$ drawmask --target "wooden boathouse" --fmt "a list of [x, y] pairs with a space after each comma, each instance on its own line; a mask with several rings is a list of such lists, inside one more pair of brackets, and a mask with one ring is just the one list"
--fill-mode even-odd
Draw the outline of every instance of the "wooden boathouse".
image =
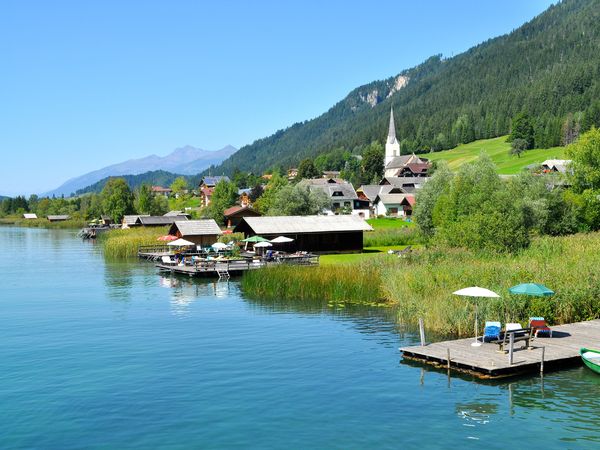
[[320, 215], [318, 216], [281, 216], [243, 217], [238, 225], [234, 228], [234, 232], [243, 232], [246, 238], [257, 235], [270, 240], [280, 236], [291, 238], [295, 241], [287, 244], [289, 251], [303, 251], [317, 253], [333, 253], [360, 252], [363, 248], [363, 231], [372, 231], [372, 227], [362, 218], [350, 215]]
[[202, 220], [188, 220], [176, 221], [170, 226], [169, 234], [186, 240], [194, 243], [200, 246], [209, 246], [217, 242], [219, 236], [222, 235], [222, 231], [214, 219], [204, 219]]

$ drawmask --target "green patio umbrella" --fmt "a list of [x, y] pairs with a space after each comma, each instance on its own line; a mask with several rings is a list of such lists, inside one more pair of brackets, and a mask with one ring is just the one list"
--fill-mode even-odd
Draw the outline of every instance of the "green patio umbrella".
[[243, 241], [240, 241], [245, 243], [244, 249], [248, 249], [247, 248], [248, 243], [254, 243], [265, 242], [269, 242], [269, 240], [264, 238], [257, 235], [255, 235], [242, 240]]
[[542, 284], [534, 283], [523, 283], [509, 288], [509, 292], [512, 294], [519, 294], [532, 296], [545, 297], [551, 296], [556, 293]]
[[247, 238], [242, 240], [242, 242], [254, 243], [261, 242], [268, 242], [268, 239], [263, 238], [257, 235]]

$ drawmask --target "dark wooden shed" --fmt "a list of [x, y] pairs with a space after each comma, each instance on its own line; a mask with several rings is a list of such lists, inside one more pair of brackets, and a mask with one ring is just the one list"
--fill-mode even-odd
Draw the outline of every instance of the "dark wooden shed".
[[343, 253], [360, 252], [363, 248], [363, 232], [372, 230], [371, 226], [360, 217], [347, 215], [324, 216], [288, 216], [246, 217], [242, 218], [239, 224], [235, 227], [234, 232], [242, 232], [247, 237], [257, 235], [267, 239], [273, 239], [279, 236], [285, 236], [295, 240], [291, 243], [286, 245], [286, 249], [319, 253]]

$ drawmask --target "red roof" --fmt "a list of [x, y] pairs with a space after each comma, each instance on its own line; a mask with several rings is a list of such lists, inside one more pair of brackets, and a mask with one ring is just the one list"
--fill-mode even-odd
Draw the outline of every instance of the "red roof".
[[261, 215], [258, 212], [251, 208], [247, 206], [242, 206], [236, 205], [225, 210], [223, 214], [226, 217], [228, 217], [239, 213], [245, 211], [246, 211], [252, 214], [249, 215], [255, 216], [253, 215], [257, 216]]
[[152, 186], [151, 190], [153, 191], [151, 192], [171, 192], [173, 191], [169, 188], [165, 188], [161, 186]]
[[422, 173], [427, 172], [428, 168], [429, 170], [430, 164], [428, 163], [410, 163], [412, 164], [407, 164], [406, 166], [411, 172], [416, 173]]
[[406, 195], [405, 200], [412, 206], [414, 206], [416, 202], [416, 200], [414, 196], [412, 195]]

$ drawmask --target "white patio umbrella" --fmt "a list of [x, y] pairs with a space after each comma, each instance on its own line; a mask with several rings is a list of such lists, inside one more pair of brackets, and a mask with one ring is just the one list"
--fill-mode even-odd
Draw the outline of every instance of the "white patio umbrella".
[[167, 244], [169, 246], [181, 247], [190, 246], [195, 246], [196, 244], [187, 240], [183, 239], [184, 238], [179, 238], [179, 239], [172, 241]]
[[222, 250], [227, 248], [228, 247], [227, 244], [219, 242], [216, 242], [214, 245], [213, 243], [211, 247], [216, 250]]
[[[483, 288], [475, 286], [461, 289], [452, 293], [455, 295], [468, 297], [483, 298], [499, 298], [500, 296], [496, 293], [490, 290]], [[475, 304], [475, 341], [470, 345], [474, 346], [478, 346], [482, 345], [478, 340], [478, 306], [476, 301]]]
[[272, 243], [287, 243], [295, 241], [293, 240], [295, 239], [283, 236], [279, 236], [269, 241]]
[[254, 248], [261, 248], [272, 247], [272, 244], [269, 242], [258, 242], [254, 244]]

